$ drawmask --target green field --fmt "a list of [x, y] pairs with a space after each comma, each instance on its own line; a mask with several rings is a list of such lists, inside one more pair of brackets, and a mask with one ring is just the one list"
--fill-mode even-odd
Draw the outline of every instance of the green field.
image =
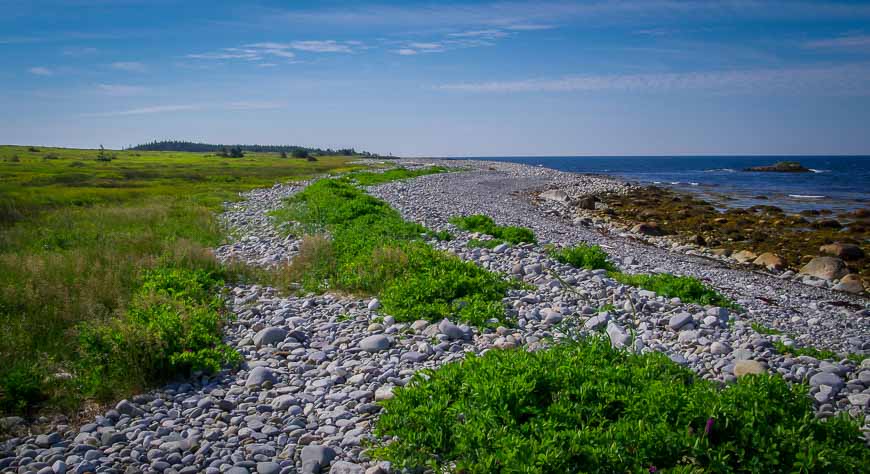
[[[124, 376], [124, 371], [96, 372], [94, 357], [95, 344], [110, 344], [111, 353], [96, 365], [133, 368], [143, 358], [133, 350], [161, 353], [168, 350], [161, 337], [170, 337], [157, 329], [163, 313], [152, 311], [148, 305], [178, 306], [176, 314], [189, 314], [192, 322], [212, 309], [211, 303], [184, 297], [167, 299], [166, 292], [174, 280], [198, 278], [209, 285], [237, 275], [217, 264], [208, 249], [226, 238], [215, 217], [223, 202], [238, 199], [240, 192], [292, 179], [304, 179], [321, 173], [354, 170], [353, 157], [318, 157], [316, 161], [281, 157], [277, 154], [249, 153], [243, 158], [225, 158], [211, 154], [180, 152], [107, 151], [16, 146], [0, 146], [0, 321], [4, 336], [0, 341], [0, 412], [23, 413], [46, 408], [73, 412], [85, 398], [112, 398], [137, 390], [171, 373], [165, 370]], [[200, 369], [202, 364], [173, 364], [173, 368]], [[130, 340], [145, 331], [151, 338]]]

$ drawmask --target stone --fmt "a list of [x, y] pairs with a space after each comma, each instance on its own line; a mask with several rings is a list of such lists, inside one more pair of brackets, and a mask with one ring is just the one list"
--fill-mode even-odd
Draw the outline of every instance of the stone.
[[732, 349], [728, 344], [716, 341], [711, 344], [710, 349], [710, 353], [717, 355], [721, 355], [730, 353]]
[[365, 469], [361, 466], [350, 462], [344, 461], [337, 461], [332, 464], [330, 469], [329, 474], [365, 474]]
[[596, 202], [598, 202], [597, 198], [593, 196], [586, 196], [581, 198], [577, 202], [577, 207], [581, 209], [590, 210], [595, 210], [596, 206]]
[[856, 406], [863, 407], [867, 407], [870, 402], [870, 394], [864, 393], [859, 393], [855, 394], [849, 394], [847, 398], [851, 404]]
[[379, 309], [381, 305], [379, 299], [375, 298], [373, 298], [368, 304], [367, 306], [369, 311], [375, 311]]
[[67, 471], [67, 466], [65, 462], [60, 460], [58, 460], [53, 463], [51, 467], [52, 471], [56, 474], [65, 474]]
[[757, 259], [759, 256], [750, 250], [742, 250], [732, 255], [733, 259], [740, 263], [744, 263], [751, 262]]
[[753, 265], [762, 266], [769, 270], [781, 270], [785, 268], [786, 262], [782, 258], [775, 254], [769, 252], [765, 252], [760, 255], [753, 261]]
[[279, 474], [281, 470], [281, 466], [275, 462], [258, 462], [256, 466], [257, 472], [259, 474]]
[[128, 400], [124, 399], [117, 403], [115, 409], [121, 414], [131, 416], [131, 417], [140, 416], [145, 412], [134, 405]]
[[439, 323], [438, 328], [439, 332], [446, 335], [450, 339], [463, 339], [466, 333], [458, 326], [454, 324], [447, 319], [444, 319]]
[[376, 334], [367, 337], [361, 340], [358, 345], [359, 348], [367, 352], [372, 353], [380, 352], [389, 349], [392, 345], [392, 341], [388, 336], [381, 334]]
[[612, 346], [616, 348], [622, 348], [629, 344], [631, 340], [631, 336], [620, 326], [614, 322], [608, 322], [606, 331], [610, 340]]
[[858, 294], [863, 292], [865, 288], [860, 276], [856, 274], [848, 274], [841, 279], [833, 288], [835, 290]]
[[590, 317], [584, 324], [584, 328], [589, 330], [596, 331], [603, 329], [607, 324], [610, 319], [609, 314], [605, 313]]
[[679, 330], [684, 327], [692, 323], [693, 319], [692, 315], [688, 313], [680, 313], [673, 316], [669, 319], [668, 325], [671, 329], [675, 330]]
[[555, 190], [551, 190], [545, 191], [539, 194], [540, 198], [545, 200], [563, 203], [567, 203], [570, 199], [567, 193], [561, 190], [553, 189]]
[[737, 377], [753, 374], [762, 374], [766, 373], [766, 368], [761, 362], [753, 360], [739, 360], [734, 363], [733, 373]]
[[800, 269], [799, 273], [821, 279], [829, 281], [841, 278], [848, 273], [845, 263], [840, 258], [823, 256], [814, 258]]
[[35, 444], [43, 448], [48, 448], [55, 444], [61, 442], [62, 438], [59, 433], [54, 432], [49, 434], [41, 434], [36, 437]]
[[304, 447], [299, 458], [302, 464], [301, 472], [308, 474], [317, 474], [335, 458], [336, 453], [331, 447], [320, 445], [311, 444]]
[[261, 330], [254, 336], [253, 340], [257, 348], [264, 346], [273, 345], [283, 341], [287, 337], [288, 331], [282, 328], [274, 327], [269, 327]]
[[393, 390], [393, 386], [389, 385], [385, 385], [380, 387], [375, 391], [375, 395], [374, 397], [376, 401], [381, 401], [391, 399], [394, 397]]
[[274, 384], [277, 380], [272, 370], [266, 367], [258, 366], [251, 370], [246, 380], [245, 385], [247, 387], [260, 386], [267, 382]]
[[274, 398], [271, 403], [272, 408], [277, 411], [284, 411], [291, 407], [290, 406], [298, 404], [297, 398], [293, 395], [289, 394], [285, 394]]
[[822, 245], [819, 250], [822, 253], [832, 255], [847, 260], [856, 260], [864, 257], [864, 252], [860, 246], [853, 244], [836, 242], [832, 244]]
[[653, 222], [647, 222], [638, 224], [631, 228], [631, 232], [638, 234], [646, 235], [651, 236], [660, 236], [666, 234], [663, 230], [657, 223]]
[[816, 387], [823, 385], [827, 385], [832, 387], [836, 391], [843, 387], [844, 383], [841, 377], [833, 373], [827, 372], [821, 372], [814, 375], [810, 378], [809, 382], [811, 386]]
[[548, 325], [552, 325], [560, 323], [564, 319], [561, 313], [553, 311], [550, 311], [544, 320], [544, 323]]

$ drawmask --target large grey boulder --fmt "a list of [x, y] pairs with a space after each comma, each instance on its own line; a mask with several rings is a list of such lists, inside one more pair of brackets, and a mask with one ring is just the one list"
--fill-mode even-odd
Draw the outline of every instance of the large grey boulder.
[[260, 386], [267, 382], [274, 384], [277, 380], [272, 370], [266, 367], [258, 366], [251, 370], [246, 380], [245, 385], [247, 387]]
[[254, 336], [253, 340], [257, 348], [259, 348], [263, 346], [272, 345], [283, 342], [289, 332], [285, 329], [277, 327], [268, 327], [261, 330]]
[[380, 352], [388, 349], [392, 346], [392, 341], [388, 336], [381, 334], [374, 334], [376, 335], [369, 336], [361, 340], [358, 345], [359, 348], [367, 352], [372, 353]]
[[302, 450], [300, 458], [302, 465], [301, 472], [307, 474], [317, 474], [335, 458], [336, 452], [331, 448], [327, 446], [317, 445], [307, 445]]

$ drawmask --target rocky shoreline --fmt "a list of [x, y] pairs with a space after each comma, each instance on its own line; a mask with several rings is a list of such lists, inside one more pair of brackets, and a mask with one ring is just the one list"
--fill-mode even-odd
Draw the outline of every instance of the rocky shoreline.
[[[513, 290], [503, 299], [516, 326], [481, 330], [447, 321], [400, 323], [380, 312], [378, 300], [333, 296], [283, 296], [271, 288], [244, 285], [230, 288], [229, 308], [235, 316], [226, 329], [226, 340], [246, 358], [241, 369], [177, 383], [125, 401], [77, 430], [59, 425], [50, 433], [13, 439], [0, 446], [0, 472], [63, 472], [264, 473], [318, 472], [375, 474], [390, 472], [390, 465], [369, 460], [364, 452], [380, 407], [376, 402], [392, 396], [392, 388], [406, 384], [415, 372], [461, 359], [465, 354], [519, 347], [532, 350], [583, 334], [606, 333], [614, 345], [640, 351], [658, 350], [707, 379], [727, 383], [746, 373], [775, 372], [792, 382], [807, 382], [819, 417], [848, 411], [870, 429], [870, 359], [821, 360], [778, 354], [774, 342], [863, 354], [870, 352], [870, 300], [730, 266], [716, 260], [639, 240], [629, 232], [565, 215], [554, 202], [534, 197], [551, 187], [579, 189], [579, 199], [605, 192], [628, 193], [632, 187], [617, 180], [504, 163], [469, 161], [403, 160], [396, 163], [411, 166], [432, 163], [463, 168], [462, 172], [431, 175], [372, 187], [369, 193], [388, 202], [406, 218], [436, 230], [449, 230], [457, 238], [432, 245], [479, 265], [524, 280], [532, 289]], [[696, 276], [746, 308], [743, 313], [685, 303], [613, 281], [602, 270], [588, 271], [559, 264], [546, 255], [543, 244], [569, 245], [582, 242], [602, 245], [624, 272], [654, 271]], [[244, 201], [230, 205], [222, 218], [232, 230], [234, 242], [215, 250], [220, 258], [269, 267], [287, 261], [298, 251], [299, 241], [274, 230], [266, 214], [306, 183], [296, 183], [248, 192]], [[468, 240], [482, 236], [458, 230], [447, 222], [451, 216], [486, 213], [499, 223], [532, 227], [541, 243], [491, 249], [469, 248]], [[781, 330], [783, 335], [758, 334], [752, 322]]]

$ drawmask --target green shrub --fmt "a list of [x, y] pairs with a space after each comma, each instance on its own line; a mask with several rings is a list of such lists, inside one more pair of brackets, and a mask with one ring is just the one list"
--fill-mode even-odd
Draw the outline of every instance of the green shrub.
[[125, 315], [107, 322], [84, 324], [79, 331], [79, 348], [81, 356], [78, 368], [80, 390], [89, 395], [104, 399], [110, 399], [123, 392], [142, 388], [178, 375], [186, 375], [194, 371], [217, 372], [222, 366], [239, 362], [239, 354], [222, 342], [222, 328], [226, 317], [222, 312], [222, 300], [214, 293], [223, 282], [213, 272], [162, 267], [145, 272], [141, 285]]
[[427, 237], [428, 237], [438, 241], [450, 241], [454, 239], [454, 237], [449, 231], [445, 230], [439, 231], [434, 231], [430, 230], [426, 232]]
[[428, 468], [435, 472], [492, 473], [501, 472], [557, 473], [580, 472], [652, 472], [668, 470], [679, 472], [867, 472], [870, 456], [856, 422], [844, 416], [825, 420], [816, 419], [805, 386], [788, 386], [780, 377], [749, 376], [722, 390], [672, 362], [662, 353], [638, 355], [612, 349], [606, 340], [596, 339], [535, 352], [495, 350], [416, 375], [406, 387], [396, 389], [394, 398], [383, 402], [384, 409], [377, 422], [375, 435], [392, 439], [372, 450], [374, 457], [391, 461], [398, 468]]
[[598, 245], [579, 244], [573, 247], [565, 248], [558, 248], [552, 247], [547, 250], [550, 256], [561, 263], [568, 264], [577, 268], [582, 268], [591, 270], [598, 269], [604, 269], [610, 271], [614, 271], [615, 267], [609, 260], [608, 254]]
[[291, 268], [305, 265], [306, 271], [293, 271], [307, 291], [321, 291], [327, 288], [359, 294], [380, 294], [385, 310], [400, 320], [437, 319], [453, 317], [479, 325], [491, 318], [504, 319], [504, 310], [501, 300], [511, 284], [495, 274], [430, 247], [422, 239], [431, 232], [421, 225], [403, 220], [400, 214], [386, 203], [367, 194], [355, 186], [347, 179], [324, 179], [314, 183], [288, 200], [286, 206], [272, 215], [279, 221], [294, 221], [304, 228], [325, 230], [330, 235], [328, 259], [302, 248]]
[[413, 178], [421, 176], [449, 172], [448, 168], [440, 166], [425, 167], [427, 168], [409, 169], [400, 167], [380, 172], [361, 171], [350, 173], [342, 177], [343, 181], [354, 182], [362, 186], [371, 186], [393, 181]]
[[46, 396], [43, 390], [43, 379], [48, 375], [42, 367], [36, 364], [20, 362], [0, 373], [0, 409], [4, 412], [22, 412], [28, 407], [36, 404], [44, 400]]
[[739, 306], [735, 303], [704, 284], [696, 278], [685, 276], [676, 276], [669, 274], [637, 274], [633, 275], [617, 272], [610, 272], [610, 276], [619, 282], [655, 292], [660, 295], [669, 298], [679, 298], [684, 302], [705, 305], [712, 305], [739, 310]]
[[537, 243], [533, 230], [524, 227], [510, 226], [497, 226], [490, 217], [483, 215], [470, 215], [472, 216], [456, 217], [450, 219], [450, 223], [466, 231], [473, 232], [484, 233], [511, 244], [532, 243]]

